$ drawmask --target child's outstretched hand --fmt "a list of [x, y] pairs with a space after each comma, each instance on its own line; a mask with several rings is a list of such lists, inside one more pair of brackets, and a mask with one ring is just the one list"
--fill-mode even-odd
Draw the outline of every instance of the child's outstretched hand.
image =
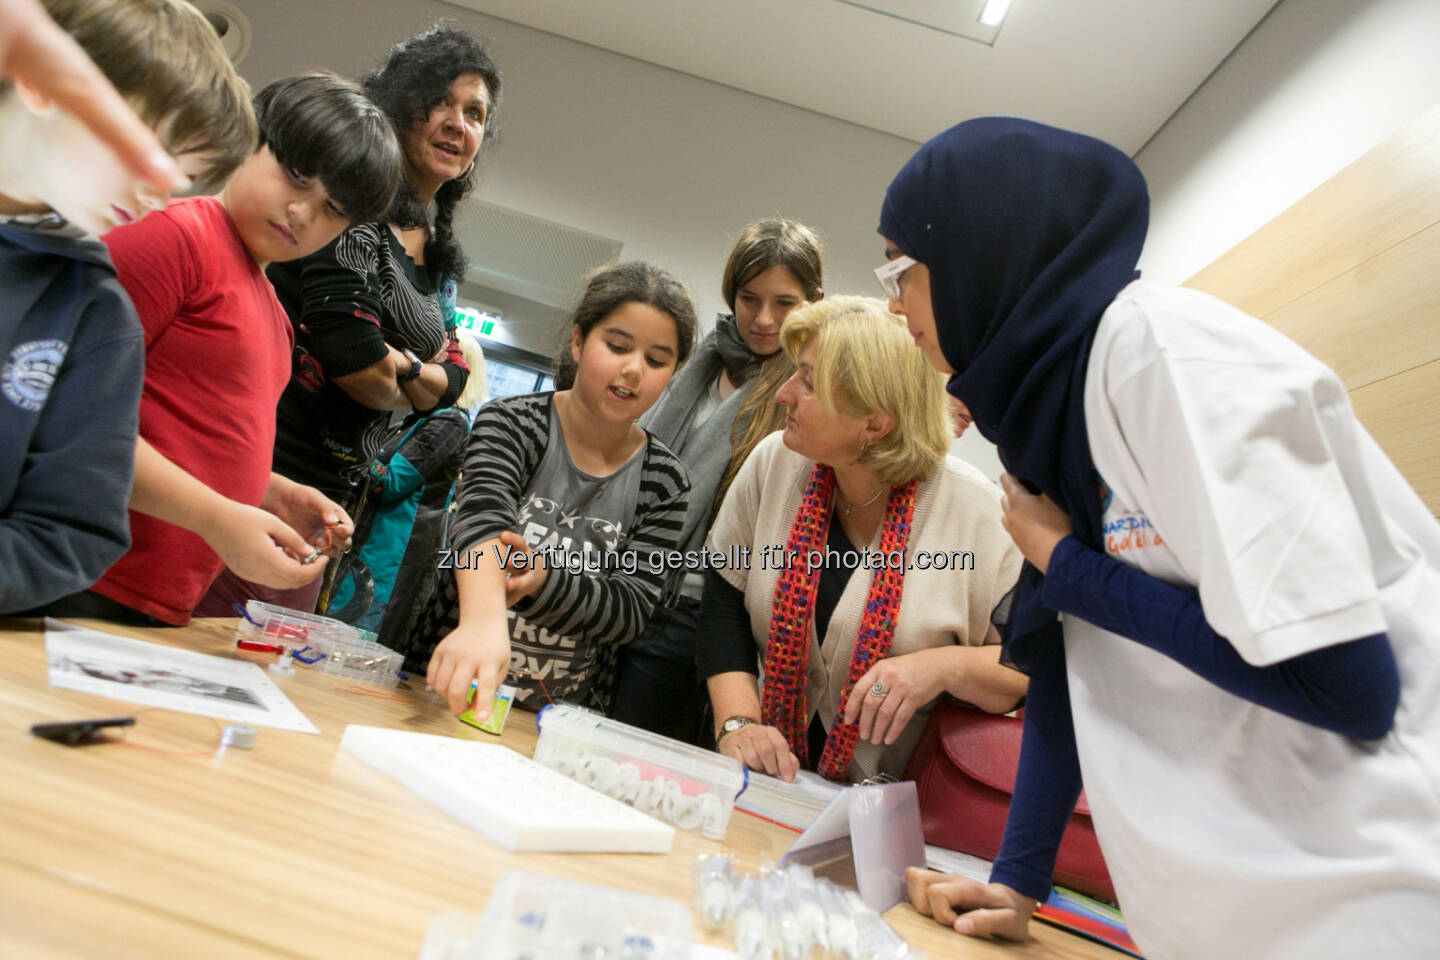
[[476, 722], [487, 720], [496, 689], [504, 681], [509, 668], [510, 648], [507, 620], [502, 616], [497, 622], [480, 626], [461, 623], [440, 641], [430, 659], [426, 679], [428, 685], [447, 699], [450, 709], [457, 715], [465, 711], [468, 689], [472, 678], [478, 684], [473, 704]]
[[154, 133], [139, 118], [70, 35], [56, 25], [36, 0], [0, 0], [0, 78], [21, 81], [78, 119], [113, 152], [118, 163], [161, 198], [190, 184]]

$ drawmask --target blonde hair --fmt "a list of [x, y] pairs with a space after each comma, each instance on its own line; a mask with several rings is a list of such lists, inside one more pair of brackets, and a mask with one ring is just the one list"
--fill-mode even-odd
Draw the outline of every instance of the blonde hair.
[[470, 331], [463, 329], [455, 329], [456, 339], [469, 370], [466, 386], [455, 402], [455, 406], [467, 411], [487, 401], [489, 397], [483, 350], [478, 340]]
[[201, 185], [218, 185], [258, 147], [258, 133], [248, 87], [228, 57], [214, 28], [194, 6], [181, 0], [42, 0], [44, 7], [57, 24], [69, 32], [141, 118], [175, 154], [190, 152], [214, 155]]
[[787, 317], [779, 333], [783, 349], [795, 361], [807, 344], [814, 343], [815, 349], [811, 379], [816, 396], [828, 409], [862, 420], [883, 412], [894, 418], [895, 426], [882, 438], [868, 447], [857, 462], [871, 467], [882, 481], [891, 485], [929, 476], [945, 456], [952, 438], [946, 404], [943, 375], [933, 369], [913, 341], [903, 320], [888, 312], [883, 300], [843, 295], [797, 309]]
[[712, 521], [744, 462], [760, 441], [784, 425], [785, 409], [775, 399], [776, 392], [793, 374], [796, 367], [795, 363], [782, 348], [766, 359], [748, 384], [748, 390], [737, 411], [731, 434], [731, 453], [725, 474], [717, 488], [712, 511]]

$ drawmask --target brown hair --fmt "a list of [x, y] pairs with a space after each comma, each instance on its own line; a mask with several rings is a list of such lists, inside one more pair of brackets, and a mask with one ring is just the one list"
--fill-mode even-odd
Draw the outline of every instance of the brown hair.
[[722, 294], [727, 305], [733, 311], [738, 290], [757, 276], [774, 266], [783, 266], [801, 286], [806, 300], [815, 301], [823, 297], [823, 252], [820, 240], [812, 229], [798, 221], [781, 218], [771, 218], [755, 222], [747, 226], [731, 251], [722, 275]]
[[174, 154], [193, 152], [214, 155], [201, 186], [217, 186], [257, 148], [258, 135], [248, 86], [230, 61], [215, 30], [196, 8], [182, 0], [41, 0], [55, 22], [69, 32], [120, 93]]
[[[773, 266], [783, 266], [801, 286], [806, 299], [814, 303], [823, 297], [823, 249], [818, 236], [811, 228], [795, 220], [773, 217], [750, 224], [741, 235], [727, 260], [722, 277], [722, 293], [732, 312], [739, 289]], [[725, 474], [717, 488], [711, 515], [717, 511], [741, 465], [761, 439], [783, 426], [785, 412], [774, 398], [779, 388], [792, 374], [795, 368], [793, 360], [782, 349], [764, 360], [737, 411], [731, 437], [731, 455]]]

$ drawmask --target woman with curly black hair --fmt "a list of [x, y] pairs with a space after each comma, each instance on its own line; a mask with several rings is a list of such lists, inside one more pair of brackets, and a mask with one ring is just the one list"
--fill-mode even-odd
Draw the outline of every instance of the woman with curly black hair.
[[[392, 410], [412, 408], [422, 412], [452, 405], [466, 385], [469, 372], [454, 336], [454, 289], [465, 267], [465, 256], [453, 233], [454, 208], [477, 184], [476, 156], [492, 125], [501, 83], [499, 70], [481, 43], [464, 31], [442, 24], [392, 47], [380, 67], [359, 79], [367, 93], [388, 115], [401, 141], [406, 179], [384, 221], [356, 225], [320, 252], [266, 272], [295, 328], [292, 378], [279, 404], [273, 470], [291, 479], [316, 487], [341, 504], [351, 505], [368, 463], [382, 443]], [[230, 615], [231, 603], [255, 597], [299, 609], [314, 609], [319, 584], [296, 591], [274, 591], [241, 581], [226, 573], [202, 603], [203, 615]]]

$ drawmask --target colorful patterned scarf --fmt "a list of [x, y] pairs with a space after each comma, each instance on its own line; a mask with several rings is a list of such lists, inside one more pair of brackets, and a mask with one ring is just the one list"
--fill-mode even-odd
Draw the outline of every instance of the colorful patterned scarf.
[[[776, 581], [764, 666], [762, 722], [779, 730], [803, 765], [808, 765], [806, 682], [808, 674], [809, 637], [822, 564], [808, 570], [804, 560], [813, 551], [825, 552], [835, 489], [835, 474], [830, 467], [816, 463], [808, 482], [786, 544], [787, 564]], [[886, 657], [892, 643], [903, 587], [904, 563], [897, 570], [884, 565], [874, 571], [846, 680], [839, 699], [841, 713], [857, 680], [877, 661]], [[884, 556], [904, 556], [913, 517], [918, 481], [914, 479], [891, 489], [878, 548]], [[858, 724], [845, 724], [837, 715], [816, 768], [827, 779], [845, 781], [858, 739]]]

